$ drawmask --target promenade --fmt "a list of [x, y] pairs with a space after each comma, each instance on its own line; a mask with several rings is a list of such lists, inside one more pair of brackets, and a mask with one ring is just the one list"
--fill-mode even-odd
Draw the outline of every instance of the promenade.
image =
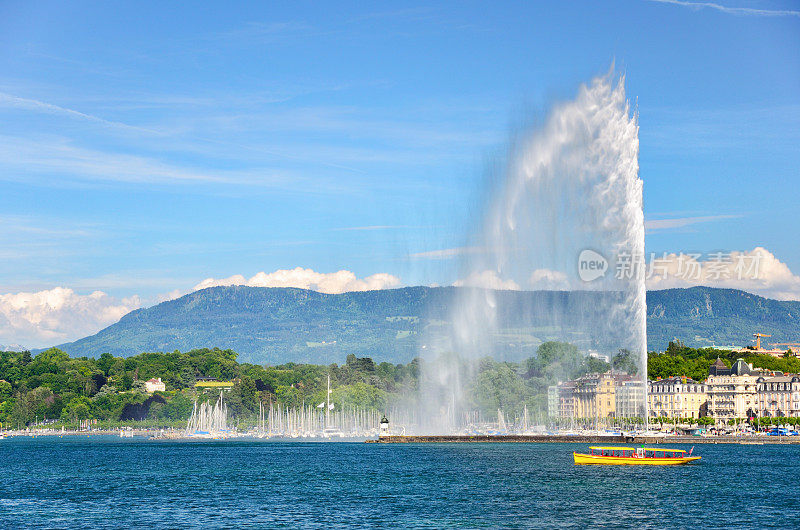
[[367, 440], [367, 443], [473, 443], [477, 442], [486, 443], [579, 443], [602, 444], [717, 444], [800, 444], [800, 436], [779, 436], [757, 435], [735, 436], [724, 435], [718, 436], [604, 436], [582, 435], [432, 435], [428, 436], [383, 436], [378, 439]]

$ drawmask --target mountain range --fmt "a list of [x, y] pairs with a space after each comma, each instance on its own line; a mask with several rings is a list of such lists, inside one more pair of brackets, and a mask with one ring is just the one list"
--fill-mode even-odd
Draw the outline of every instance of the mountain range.
[[[125, 356], [143, 352], [185, 350], [200, 347], [230, 348], [238, 352], [240, 361], [267, 364], [291, 362], [340, 363], [349, 353], [391, 362], [407, 362], [427, 348], [442, 348], [452, 331], [451, 310], [462, 287], [409, 287], [399, 289], [329, 294], [300, 289], [232, 286], [206, 288], [151, 307], [132, 311], [116, 323], [91, 336], [58, 346], [73, 356], [98, 356], [104, 352]], [[664, 350], [670, 340], [679, 339], [690, 346], [747, 346], [754, 332], [770, 334], [774, 342], [800, 341], [800, 302], [771, 300], [739, 290], [697, 287], [647, 292], [647, 327], [649, 351]], [[591, 343], [581, 327], [597, 304], [598, 293], [589, 291], [492, 291], [493, 303], [497, 303], [496, 330], [492, 338], [495, 357], [516, 361], [533, 355], [538, 345], [547, 340], [569, 340], [585, 349], [594, 348], [601, 350], [614, 348]], [[557, 319], [549, 308], [560, 307]]]

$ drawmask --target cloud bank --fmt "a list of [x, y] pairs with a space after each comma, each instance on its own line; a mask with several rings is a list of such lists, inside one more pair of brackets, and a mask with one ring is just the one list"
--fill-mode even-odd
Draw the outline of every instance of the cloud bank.
[[773, 17], [781, 17], [785, 16], [794, 17], [800, 17], [800, 11], [794, 10], [775, 10], [744, 7], [728, 6], [713, 2], [697, 1], [675, 0], [650, 0], [651, 2], [675, 5], [689, 8], [695, 10], [707, 8], [729, 14], [744, 16]]
[[[83, 295], [65, 287], [57, 287], [48, 290], [0, 294], [0, 344], [20, 344], [28, 348], [39, 348], [72, 341], [94, 333], [116, 322], [128, 312], [146, 305], [139, 296], [119, 299], [99, 290]], [[248, 279], [241, 275], [236, 275], [222, 279], [208, 278], [194, 286], [193, 291], [213, 286], [238, 285], [265, 287], [295, 287], [333, 294], [352, 291], [365, 291], [398, 287], [401, 283], [400, 278], [383, 272], [359, 279], [352, 271], [342, 270], [331, 273], [322, 273], [299, 267], [291, 270], [280, 270], [270, 273], [260, 272]], [[154, 304], [177, 298], [189, 292], [177, 289], [160, 295], [149, 301]]]
[[[30, 348], [44, 347], [74, 340], [94, 333], [116, 322], [125, 314], [146, 304], [140, 297], [116, 298], [102, 291], [80, 294], [67, 287], [56, 287], [48, 290], [0, 294], [0, 344], [20, 344]], [[800, 300], [800, 277], [763, 246], [750, 250], [727, 253], [723, 262], [677, 254], [659, 254], [648, 265], [646, 282], [648, 290], [690, 287], [699, 285], [738, 289], [777, 300]], [[360, 278], [348, 270], [326, 273], [298, 267], [268, 273], [262, 271], [249, 278], [239, 274], [222, 279], [208, 278], [193, 286], [193, 291], [215, 286], [240, 285], [263, 287], [296, 287], [330, 294], [394, 288], [402, 285], [399, 277], [386, 273], [380, 273]], [[521, 284], [513, 279], [500, 277], [496, 271], [484, 270], [453, 282], [453, 286], [466, 286], [502, 290], [564, 290], [587, 288], [584, 284], [560, 271], [541, 269], [533, 271]], [[191, 291], [176, 290], [159, 296], [148, 302], [157, 303], [176, 298]]]
[[452, 284], [459, 287], [462, 286], [499, 290], [520, 290], [520, 286], [513, 280], [500, 278], [497, 272], [492, 270], [483, 270], [485, 271], [471, 273], [468, 277], [456, 281]]
[[[796, 275], [772, 253], [763, 247], [757, 247], [751, 250], [706, 255], [678, 254], [672, 253], [654, 254], [643, 269], [647, 290], [703, 286], [737, 289], [777, 300], [800, 300], [800, 276]], [[563, 272], [546, 269], [539, 269], [532, 272], [524, 288], [534, 290], [577, 290], [590, 289], [592, 285], [569, 276]], [[485, 270], [454, 282], [453, 286], [466, 286], [500, 290], [521, 290], [521, 286], [512, 279], [500, 277], [495, 271]], [[615, 274], [613, 264], [609, 274]]]
[[742, 216], [732, 215], [716, 215], [710, 216], [684, 217], [663, 219], [645, 220], [645, 228], [647, 232], [670, 230], [685, 228], [694, 224], [710, 222], [720, 220], [736, 218]]
[[241, 275], [236, 275], [222, 279], [207, 278], [195, 286], [194, 290], [217, 286], [242, 285], [257, 287], [292, 287], [312, 290], [328, 294], [336, 294], [346, 292], [376, 290], [398, 287], [401, 283], [399, 278], [393, 275], [385, 273], [374, 274], [360, 279], [351, 271], [343, 270], [331, 273], [320, 273], [313, 270], [299, 267], [293, 269], [278, 270], [271, 273], [260, 272], [248, 279]]
[[121, 299], [114, 298], [99, 290], [87, 295], [81, 295], [68, 288], [57, 287], [52, 289], [35, 292], [21, 292], [0, 295], [0, 342], [21, 344], [29, 348], [61, 343], [95, 333], [101, 329], [116, 322], [124, 315], [140, 306], [141, 302], [138, 296]]
[[788, 266], [762, 246], [748, 251], [738, 251], [727, 254], [721, 259], [710, 259], [700, 260], [684, 255], [683, 260], [679, 254], [656, 255], [656, 259], [649, 264], [653, 272], [647, 280], [648, 290], [687, 287], [702, 285], [714, 287], [739, 289], [766, 297], [781, 300], [800, 300], [800, 277], [792, 273]]

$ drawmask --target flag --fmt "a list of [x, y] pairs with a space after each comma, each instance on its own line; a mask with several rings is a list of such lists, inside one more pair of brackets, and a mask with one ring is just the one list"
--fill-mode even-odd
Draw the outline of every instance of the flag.
[[318, 408], [324, 408], [325, 404], [325, 402], [320, 403], [317, 407]]
[[691, 456], [694, 448], [694, 446], [692, 446], [688, 454], [690, 455], [688, 456]]
[[331, 402], [328, 406], [329, 410], [333, 410], [334, 408], [334, 404], [332, 403]]

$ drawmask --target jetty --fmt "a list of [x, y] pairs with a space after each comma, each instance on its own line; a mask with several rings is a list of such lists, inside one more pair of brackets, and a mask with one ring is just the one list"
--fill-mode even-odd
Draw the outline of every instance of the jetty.
[[762, 435], [730, 436], [640, 436], [615, 435], [607, 436], [585, 435], [386, 435], [378, 438], [367, 440], [367, 443], [516, 443], [542, 443], [641, 444], [746, 444], [750, 445], [769, 444], [800, 444], [800, 436], [766, 436]]

